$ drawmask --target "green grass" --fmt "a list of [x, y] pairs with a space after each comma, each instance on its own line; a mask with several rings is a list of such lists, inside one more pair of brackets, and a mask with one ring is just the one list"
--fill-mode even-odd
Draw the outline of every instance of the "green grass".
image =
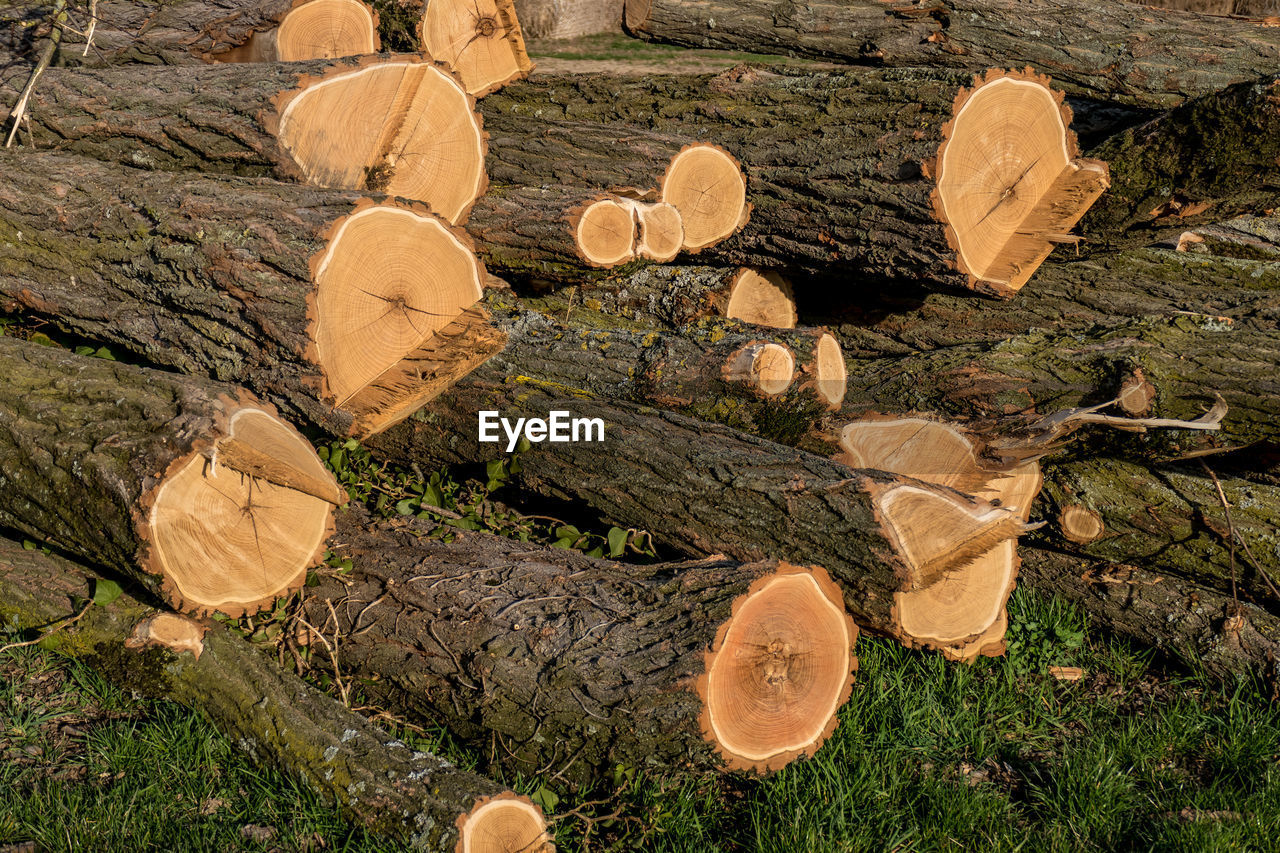
[[[860, 642], [861, 673], [837, 732], [819, 754], [765, 780], [730, 778], [661, 783], [619, 770], [616, 790], [591, 795], [605, 800], [556, 825], [561, 850], [744, 851], [1027, 850], [1271, 850], [1280, 831], [1280, 713], [1254, 684], [1219, 689], [1193, 676], [1171, 675], [1154, 668], [1146, 654], [1088, 631], [1084, 620], [1071, 610], [1018, 592], [1011, 603], [1013, 649], [1007, 657], [961, 667], [875, 639]], [[46, 850], [394, 850], [344, 825], [339, 816], [279, 774], [255, 769], [200, 717], [164, 702], [135, 703], [79, 665], [38, 649], [20, 649], [0, 658], [0, 845], [34, 838]], [[1078, 665], [1088, 672], [1080, 682], [1059, 681], [1045, 674], [1050, 665]], [[278, 835], [264, 843], [243, 837], [245, 825], [272, 826]], [[548, 784], [543, 800], [560, 795], [558, 814], [583, 805]]]

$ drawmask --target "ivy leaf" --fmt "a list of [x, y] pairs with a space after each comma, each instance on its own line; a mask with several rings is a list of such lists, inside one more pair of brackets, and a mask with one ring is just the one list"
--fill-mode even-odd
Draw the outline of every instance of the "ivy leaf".
[[628, 531], [617, 527], [613, 527], [608, 531], [607, 538], [610, 558], [616, 558], [622, 555], [625, 549], [628, 537]]
[[530, 795], [530, 799], [541, 807], [547, 813], [553, 812], [560, 801], [560, 797], [557, 794], [544, 784], [537, 791]]
[[398, 514], [405, 516], [411, 515], [415, 512], [414, 504], [418, 502], [414, 499], [410, 498], [401, 500], [396, 504], [396, 510]]
[[115, 600], [122, 594], [122, 590], [119, 584], [113, 581], [105, 579], [99, 579], [94, 582], [93, 594], [92, 597], [95, 605], [106, 606]]

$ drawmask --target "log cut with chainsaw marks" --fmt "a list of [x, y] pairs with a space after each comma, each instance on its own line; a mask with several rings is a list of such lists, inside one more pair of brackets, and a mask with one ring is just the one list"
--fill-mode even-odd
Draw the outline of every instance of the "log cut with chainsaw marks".
[[426, 55], [449, 66], [457, 73], [468, 93], [480, 97], [528, 75], [533, 66], [526, 52], [522, 33], [512, 0], [427, 0], [419, 26], [420, 45]]
[[1062, 93], [1050, 89], [1048, 79], [1028, 70], [1024, 73], [991, 71], [957, 95], [953, 117], [946, 127], [935, 165], [937, 185], [933, 198], [939, 219], [947, 224], [947, 238], [957, 252], [957, 268], [969, 275], [971, 286], [1009, 296], [1021, 288], [1058, 243], [1073, 241], [1068, 233], [1108, 185], [1108, 167], [1101, 161], [1080, 159]]
[[311, 183], [321, 186], [368, 190], [425, 202], [435, 214], [452, 223], [463, 221], [472, 205], [488, 185], [484, 167], [486, 140], [473, 102], [449, 73], [433, 63], [396, 59], [370, 62], [355, 71], [339, 66], [317, 77], [304, 77], [297, 88], [282, 94], [277, 103], [279, 138]]
[[307, 568], [316, 564], [331, 530], [331, 507], [346, 498], [309, 443], [264, 404], [226, 385], [79, 356], [6, 337], [0, 340], [0, 364], [5, 380], [0, 396], [0, 451], [4, 497], [0, 502], [0, 524], [130, 575], [180, 609], [198, 613], [220, 611], [232, 615], [256, 611], [302, 585]]

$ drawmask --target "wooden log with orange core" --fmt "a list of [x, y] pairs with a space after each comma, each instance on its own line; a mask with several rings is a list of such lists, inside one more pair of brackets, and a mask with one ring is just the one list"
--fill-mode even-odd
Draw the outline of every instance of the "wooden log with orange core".
[[[356, 0], [252, 0], [246, 3], [235, 0], [176, 0], [159, 5], [133, 2], [129, 0], [97, 0], [92, 29], [87, 18], [64, 31], [59, 63], [96, 65], [137, 63], [174, 65], [213, 62], [284, 62], [369, 54], [379, 51], [378, 16], [369, 4]], [[19, 17], [24, 20], [41, 20], [46, 16], [42, 4], [30, 3]]]
[[308, 568], [319, 562], [332, 528], [332, 508], [347, 499], [307, 441], [265, 404], [227, 385], [72, 354], [10, 338], [0, 339], [0, 362], [5, 380], [0, 395], [0, 448], [4, 470], [0, 522], [32, 538], [133, 577], [178, 609], [196, 613], [219, 611], [232, 615], [252, 612], [301, 587]]
[[[257, 390], [289, 415], [338, 434], [366, 434], [382, 429], [489, 356], [501, 343], [475, 303], [481, 298], [483, 272], [465, 236], [417, 204], [372, 202], [355, 194], [267, 182], [235, 181], [182, 173], [130, 172], [113, 165], [55, 154], [20, 152], [6, 162], [8, 198], [22, 200], [0, 212], [2, 227], [25, 238], [4, 243], [0, 293], [6, 305], [58, 317], [68, 330], [134, 348], [151, 361], [192, 373], [202, 373]], [[98, 212], [110, 204], [114, 215], [105, 221]]]
[[[857, 631], [846, 612], [840, 591], [822, 568], [771, 561], [744, 564], [726, 558], [627, 566], [559, 549], [538, 548], [479, 532], [459, 534], [446, 544], [431, 534], [433, 525], [417, 519], [375, 522], [356, 509], [339, 519], [340, 554], [353, 560], [354, 571], [338, 576], [322, 575], [303, 601], [307, 624], [328, 637], [337, 636], [343, 670], [356, 676], [378, 674], [369, 687], [390, 704], [446, 724], [457, 737], [498, 744], [492, 755], [509, 770], [549, 775], [587, 789], [619, 765], [666, 775], [738, 770], [765, 774], [814, 753], [837, 726], [836, 712], [851, 694]], [[324, 645], [312, 637], [311, 649], [323, 659]]]
[[439, 758], [410, 748], [344, 705], [307, 684], [223, 626], [148, 607], [126, 591], [107, 604], [92, 606], [68, 625], [76, 610], [67, 603], [86, 598], [101, 576], [64, 558], [0, 539], [0, 580], [6, 593], [0, 601], [3, 624], [49, 632], [49, 645], [76, 657], [119, 686], [142, 695], [176, 701], [202, 713], [256, 764], [273, 767], [296, 779], [369, 831], [401, 842], [407, 849], [464, 853], [551, 853], [553, 849], [541, 808], [494, 782]]
[[[474, 200], [484, 192], [486, 139], [470, 98], [447, 69], [414, 56], [383, 56], [292, 65], [227, 65], [169, 68], [160, 76], [148, 67], [131, 66], [89, 69], [48, 69], [32, 97], [24, 138], [40, 150], [56, 150], [145, 168], [273, 177], [325, 187], [384, 193], [422, 202], [449, 223], [463, 222]], [[18, 82], [0, 86], [0, 101], [16, 100]]]
[[[491, 181], [502, 188], [559, 186], [659, 187], [659, 197], [681, 212], [684, 250], [716, 263], [845, 276], [851, 271], [964, 286], [1007, 296], [1020, 288], [1107, 186], [1107, 165], [1080, 157], [1070, 125], [1071, 114], [1047, 79], [1029, 72], [996, 70], [973, 79], [947, 72], [854, 71], [817, 74], [780, 69], [734, 70], [715, 76], [648, 79], [548, 75], [487, 97], [478, 106], [493, 141], [489, 163]], [[507, 251], [490, 266], [538, 275], [540, 266], [567, 261], [563, 252], [556, 258], [526, 242], [521, 251]], [[634, 245], [622, 239], [608, 254], [611, 264], [634, 257]], [[628, 103], [653, 104], [641, 120], [623, 110]], [[691, 114], [667, 107], [679, 101], [707, 104]], [[515, 244], [500, 233], [481, 235], [481, 242]], [[795, 143], [798, 127], [813, 132], [803, 145]]]

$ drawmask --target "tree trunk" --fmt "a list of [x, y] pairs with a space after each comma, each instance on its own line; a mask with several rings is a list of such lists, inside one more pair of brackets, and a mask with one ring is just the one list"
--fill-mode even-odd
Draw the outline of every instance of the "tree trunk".
[[[322, 191], [265, 181], [218, 179], [181, 173], [143, 172], [61, 155], [25, 152], [8, 158], [0, 202], [0, 295], [5, 305], [61, 317], [67, 328], [86, 337], [120, 342], [153, 362], [259, 389], [290, 418], [316, 424], [334, 434], [375, 432], [480, 360], [497, 345], [477, 313], [465, 311], [481, 296], [482, 271], [462, 237], [423, 209], [402, 204], [374, 205], [347, 191]], [[359, 337], [349, 333], [361, 321]]]
[[708, 423], [624, 402], [607, 403], [581, 394], [569, 383], [532, 380], [503, 352], [403, 423], [368, 442], [375, 454], [413, 464], [467, 463], [501, 458], [509, 441], [497, 430], [492, 444], [479, 441], [477, 413], [492, 410], [514, 424], [518, 417], [547, 419], [554, 410], [573, 418], [601, 420], [603, 440], [588, 427], [582, 441], [537, 445], [520, 455], [522, 485], [553, 499], [586, 501], [607, 523], [643, 529], [687, 554], [726, 554], [741, 561], [773, 558], [827, 567], [845, 588], [846, 605], [860, 627], [923, 645], [953, 645], [985, 631], [1002, 610], [1009, 583], [959, 581], [954, 599], [974, 602], [946, 629], [930, 625], [933, 635], [903, 629], [899, 597], [964, 575], [946, 572], [1021, 531], [1021, 519], [951, 490], [872, 471], [856, 471], [829, 460]]
[[1094, 624], [1183, 662], [1192, 669], [1202, 669], [1213, 677], [1228, 682], [1241, 675], [1257, 676], [1274, 685], [1280, 680], [1280, 618], [1250, 603], [1236, 602], [1231, 596], [1177, 576], [1130, 565], [1118, 565], [1029, 547], [1023, 554], [1022, 581], [1037, 591], [1069, 601], [1084, 610]]
[[[1280, 488], [1220, 474], [1221, 498], [1211, 476], [1195, 462], [1150, 469], [1110, 457], [1057, 463], [1047, 467], [1042, 514], [1051, 524], [1034, 535], [1031, 543], [1065, 551], [1099, 562], [1139, 566], [1147, 572], [1175, 577], [1231, 599], [1233, 592], [1242, 600], [1256, 602], [1270, 610], [1280, 610], [1280, 557], [1274, 544], [1280, 536]], [[1094, 514], [1102, 526], [1083, 541], [1071, 541], [1063, 527], [1062, 515], [1067, 508], [1081, 508]], [[1212, 471], [1217, 462], [1210, 456], [1204, 460]], [[1223, 496], [1230, 508], [1223, 510]]]
[[[48, 632], [44, 645], [82, 660], [125, 689], [175, 701], [205, 713], [217, 728], [256, 761], [295, 776], [369, 830], [397, 839], [415, 850], [462, 850], [458, 823], [465, 822], [464, 834], [484, 835], [483, 825], [505, 811], [508, 827], [521, 822], [525, 831], [517, 846], [500, 848], [507, 852], [549, 850], [537, 842], [545, 826], [540, 809], [484, 777], [459, 769], [435, 756], [413, 751], [359, 715], [289, 673], [218, 624], [198, 623], [147, 607], [126, 593], [105, 606], [91, 606], [74, 624]], [[76, 614], [98, 577], [61, 558], [0, 539], [0, 578], [6, 591], [0, 602], [2, 622], [32, 631], [63, 623]], [[477, 818], [478, 806], [497, 803]]]
[[1257, 24], [1162, 10], [1124, 2], [1087, 4], [1072, 0], [954, 0], [943, 3], [909, 2], [891, 5], [873, 0], [815, 0], [783, 6], [770, 0], [627, 0], [625, 24], [634, 36], [694, 47], [745, 50], [876, 65], [949, 67], [977, 72], [993, 66], [1030, 67], [1049, 74], [1067, 91], [1132, 104], [1161, 108], [1273, 72], [1280, 59], [1280, 33]]
[[303, 599], [304, 618], [337, 649], [343, 671], [371, 681], [368, 687], [394, 704], [443, 722], [455, 736], [477, 741], [500, 740], [493, 754], [510, 770], [562, 780], [585, 790], [619, 766], [666, 774], [738, 769], [763, 773], [815, 752], [836, 725], [836, 711], [850, 695], [856, 632], [843, 607], [838, 589], [821, 568], [799, 568], [774, 562], [742, 564], [721, 558], [697, 562], [625, 566], [558, 549], [542, 549], [481, 533], [456, 533], [446, 545], [434, 525], [406, 520], [373, 523], [362, 510], [342, 514], [339, 553], [354, 560], [354, 573], [322, 577]]
[[[939, 165], [940, 146], [956, 108], [1001, 91], [990, 81], [958, 102], [956, 92], [973, 82], [965, 75], [939, 70], [855, 71], [819, 74], [776, 68], [697, 77], [542, 76], [482, 100], [479, 105], [492, 144], [488, 161], [491, 182], [504, 187], [656, 187], [668, 160], [687, 143], [700, 140], [720, 144], [743, 164], [753, 210], [744, 230], [699, 254], [712, 263], [778, 268], [847, 282], [850, 267], [873, 278], [862, 283], [884, 290], [886, 280], [982, 287], [1006, 295], [1031, 276], [1054, 240], [1062, 240], [1088, 199], [1065, 205], [1074, 212], [1049, 229], [1045, 206], [1062, 184], [1031, 205], [1032, 188], [1021, 190], [1017, 174], [975, 176], [974, 185], [992, 189], [959, 191], [960, 201], [989, 210], [988, 194], [1028, 208], [998, 257], [988, 258], [971, 245], [996, 219], [1025, 209], [1009, 207], [988, 220], [941, 204], [949, 172]], [[1265, 93], [1246, 86], [1216, 95], [1157, 120], [1145, 133], [1120, 134], [1099, 150], [1116, 163], [1116, 192], [1106, 193], [1084, 220], [1090, 234], [1104, 233], [1107, 248], [1139, 245], [1209, 215], [1219, 218], [1254, 210], [1277, 194], [1271, 181], [1256, 182], [1256, 174], [1273, 174], [1280, 146], [1280, 111], [1266, 107]], [[554, 259], [569, 266], [559, 270], [539, 255], [522, 264], [530, 247], [476, 231], [491, 266], [535, 277], [567, 277], [574, 266], [572, 255]], [[1229, 167], [1216, 177], [1200, 171], [1202, 146], [1212, 146]], [[1012, 238], [1028, 230], [1046, 234], [1044, 245], [1025, 246]], [[973, 138], [965, 124], [951, 148]], [[1012, 254], [1023, 260], [1016, 274], [1009, 272]], [[1058, 120], [1045, 111], [1034, 124]], [[1084, 168], [1072, 181], [1098, 174]], [[1039, 162], [1029, 147], [1026, 163]], [[633, 104], [646, 105], [638, 120]]]
[[[721, 145], [743, 165], [753, 211], [743, 231], [700, 253], [711, 262], [845, 276], [851, 263], [866, 274], [969, 287], [972, 277], [952, 269], [956, 256], [931, 197], [935, 183], [921, 165], [936, 158], [960, 90], [974, 82], [969, 75], [933, 70], [815, 74], [779, 69], [694, 77], [541, 76], [483, 99], [478, 105], [491, 140], [489, 168], [493, 184], [524, 187], [568, 186], [656, 188], [671, 158], [691, 141]], [[520, 262], [521, 253], [496, 257], [502, 238], [474, 232], [490, 266], [547, 278], [549, 270]], [[1060, 125], [1059, 107], [1049, 93], [1028, 108], [1035, 124]], [[642, 120], [636, 120], [635, 104], [646, 105]], [[1005, 88], [988, 80], [979, 91]], [[1027, 149], [1027, 164], [1042, 155]], [[963, 130], [959, 144], [973, 135]]]
[[[470, 99], [447, 72], [416, 56], [314, 61], [303, 64], [226, 64], [168, 69], [158, 76], [151, 68], [134, 66], [86, 69], [51, 69], [42, 75], [31, 101], [26, 138], [35, 148], [57, 150], [149, 169], [273, 177], [321, 186], [377, 192], [421, 201], [449, 222], [461, 221], [485, 186], [484, 137]], [[25, 77], [0, 87], [0, 101], [16, 101]]]
[[[84, 11], [75, 13], [62, 41], [56, 64], [200, 64], [207, 61], [266, 62], [337, 57], [378, 51], [377, 15], [360, 0], [316, 0], [313, 9], [300, 10], [306, 3], [299, 0], [173, 0], [161, 3], [130, 0], [98, 0], [92, 46], [85, 50], [90, 21]], [[48, 17], [49, 3], [27, 4], [14, 18], [38, 23]], [[281, 26], [292, 14], [297, 16], [290, 25], [295, 31], [281, 36]]]
[[129, 574], [176, 606], [195, 612], [219, 610], [234, 615], [253, 610], [302, 585], [306, 569], [318, 561], [331, 528], [331, 506], [345, 499], [308, 442], [260, 402], [230, 386], [81, 356], [9, 338], [0, 338], [0, 458], [0, 523], [90, 561]]

